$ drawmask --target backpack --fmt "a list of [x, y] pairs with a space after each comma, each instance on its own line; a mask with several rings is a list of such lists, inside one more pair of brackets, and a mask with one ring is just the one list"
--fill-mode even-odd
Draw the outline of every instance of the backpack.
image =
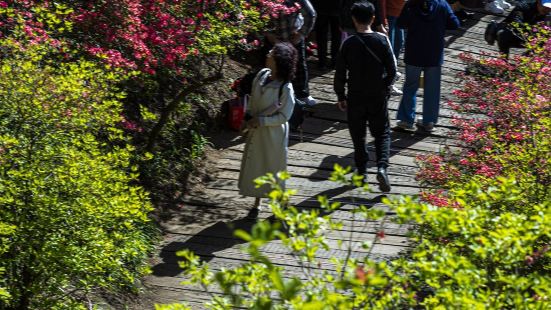
[[242, 97], [246, 95], [250, 95], [252, 91], [252, 86], [254, 79], [260, 70], [256, 70], [248, 73], [244, 75], [236, 80], [235, 81], [231, 88], [237, 93], [237, 96]]
[[[231, 87], [238, 94], [235, 98], [225, 101], [222, 106], [222, 114], [226, 120], [228, 126], [232, 129], [238, 131], [242, 129], [243, 122], [249, 120], [252, 116], [246, 113], [248, 103], [252, 90], [254, 80], [260, 70], [255, 70], [257, 71], [250, 72], [237, 79]], [[281, 98], [284, 86], [289, 82], [284, 82], [279, 86], [278, 98]], [[295, 113], [293, 110], [293, 116]]]
[[236, 97], [223, 102], [221, 110], [221, 115], [228, 127], [233, 130], [238, 131], [242, 128], [243, 123], [247, 118], [245, 111], [252, 88], [253, 81], [259, 70], [250, 72], [235, 80], [231, 87], [232, 90], [236, 92]]
[[301, 131], [302, 129], [302, 125], [305, 119], [306, 114], [304, 108], [306, 105], [305, 103], [299, 100], [295, 97], [295, 105], [291, 116], [288, 122], [290, 127], [291, 131]]

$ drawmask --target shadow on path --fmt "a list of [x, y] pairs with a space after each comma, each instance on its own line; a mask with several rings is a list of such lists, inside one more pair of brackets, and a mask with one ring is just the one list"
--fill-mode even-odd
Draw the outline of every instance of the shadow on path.
[[195, 234], [185, 241], [177, 241], [171, 242], [162, 248], [160, 254], [160, 258], [162, 258], [162, 262], [152, 267], [152, 273], [154, 276], [165, 277], [173, 277], [183, 272], [177, 263], [182, 260], [176, 255], [177, 251], [188, 249], [201, 257], [201, 260], [207, 262], [214, 258], [215, 253], [246, 242], [234, 236], [234, 230], [240, 229], [250, 233], [253, 226], [257, 223], [258, 210], [252, 209], [245, 217], [229, 222], [224, 222], [220, 221], [210, 226]]

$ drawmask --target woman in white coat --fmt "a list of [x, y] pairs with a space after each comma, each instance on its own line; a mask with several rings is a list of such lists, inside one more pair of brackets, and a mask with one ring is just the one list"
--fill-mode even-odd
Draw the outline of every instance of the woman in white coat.
[[239, 179], [239, 191], [241, 195], [256, 197], [255, 207], [259, 206], [260, 198], [265, 197], [270, 190], [268, 186], [257, 188], [254, 183], [255, 179], [270, 172], [274, 174], [287, 169], [287, 153], [289, 128], [288, 121], [292, 114], [295, 102], [295, 98], [293, 88], [290, 82], [293, 78], [296, 69], [297, 51], [289, 42], [276, 43], [267, 56], [266, 67], [257, 74], [254, 80], [247, 113], [252, 117], [245, 125], [248, 130]]

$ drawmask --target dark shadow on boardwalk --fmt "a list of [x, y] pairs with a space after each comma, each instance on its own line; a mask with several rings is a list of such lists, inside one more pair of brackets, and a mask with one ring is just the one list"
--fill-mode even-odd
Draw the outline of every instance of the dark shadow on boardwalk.
[[176, 276], [182, 272], [177, 263], [182, 259], [176, 255], [177, 251], [188, 249], [201, 257], [202, 261], [209, 262], [215, 255], [215, 253], [239, 244], [246, 242], [238, 238], [234, 237], [234, 230], [239, 229], [250, 233], [253, 227], [257, 223], [258, 210], [252, 209], [245, 217], [229, 222], [224, 222], [220, 221], [215, 224], [210, 226], [195, 234], [184, 242], [172, 242], [163, 247], [160, 254], [160, 258], [162, 258], [163, 262], [152, 267], [152, 271], [153, 275], [161, 277], [172, 277]]
[[[228, 222], [219, 221], [195, 234], [185, 241], [180, 241], [170, 242], [161, 249], [159, 256], [163, 262], [152, 267], [152, 272], [154, 276], [163, 277], [174, 277], [179, 275], [182, 271], [178, 264], [181, 259], [176, 255], [177, 251], [188, 249], [201, 257], [202, 261], [207, 262], [214, 258], [217, 252], [227, 249], [246, 242], [234, 236], [234, 231], [238, 229], [251, 233], [253, 227], [258, 221], [258, 210], [252, 208], [247, 215], [234, 221]], [[347, 204], [372, 206], [377, 203], [380, 203], [384, 195], [380, 195], [370, 199], [355, 197], [340, 197], [335, 200], [331, 199], [354, 188], [346, 185], [321, 192], [298, 203], [294, 206], [299, 210], [307, 210], [320, 207], [317, 201], [317, 196], [324, 196], [333, 201], [338, 201], [343, 204]], [[273, 215], [263, 219], [274, 223], [277, 219]], [[322, 211], [321, 215], [327, 215], [331, 213]], [[281, 229], [285, 234], [285, 229]]]
[[[318, 193], [299, 202], [295, 206], [298, 210], [304, 209], [319, 208], [320, 206], [318, 201], [318, 197], [323, 196], [327, 197], [330, 202], [340, 202], [342, 205], [347, 204], [358, 206], [359, 205], [369, 206], [370, 207], [378, 203], [381, 203], [383, 197], [387, 195], [378, 195], [372, 198], [359, 197], [355, 196], [349, 196], [334, 198], [356, 188], [352, 186], [339, 186]], [[323, 215], [330, 214], [326, 212], [321, 214]]]
[[[390, 159], [394, 156], [406, 150], [416, 143], [421, 141], [431, 135], [429, 133], [418, 130], [419, 131], [406, 131], [398, 129], [394, 129], [391, 133], [391, 142]], [[325, 181], [333, 170], [333, 165], [338, 164], [343, 167], [351, 166], [354, 172], [354, 166], [353, 152], [352, 152], [344, 156], [330, 155], [324, 157], [318, 169], [309, 176], [307, 179], [314, 182]], [[373, 140], [366, 145], [368, 150], [369, 160], [367, 166], [368, 169], [376, 166], [376, 159], [374, 143]], [[392, 160], [391, 159], [389, 170], [392, 171]], [[367, 140], [372, 139], [368, 133]], [[395, 146], [399, 143], [399, 147]]]

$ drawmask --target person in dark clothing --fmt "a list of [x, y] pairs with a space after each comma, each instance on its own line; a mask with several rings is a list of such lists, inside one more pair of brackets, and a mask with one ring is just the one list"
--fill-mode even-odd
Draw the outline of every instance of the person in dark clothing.
[[329, 29], [331, 33], [331, 46], [330, 50], [331, 60], [331, 67], [333, 67], [336, 61], [336, 57], [341, 43], [341, 36], [339, 18], [339, 1], [317, 0], [313, 0], [312, 3], [316, 11], [317, 15], [315, 26], [316, 38], [318, 49], [319, 68], [323, 68], [327, 66], [327, 53], [328, 33]]
[[525, 42], [522, 36], [512, 23], [516, 23], [522, 26], [523, 24], [534, 25], [545, 20], [547, 14], [551, 13], [551, 0], [536, 0], [535, 2], [531, 3], [520, 2], [501, 23], [498, 23], [494, 20], [489, 23], [486, 29], [484, 36], [488, 44], [493, 45], [496, 40], [497, 42], [499, 51], [507, 57], [511, 47], [523, 47]]
[[[393, 84], [396, 74], [396, 61], [388, 38], [382, 34], [371, 30], [375, 12], [374, 6], [368, 2], [359, 2], [352, 6], [351, 12], [357, 33], [349, 37], [343, 42], [337, 59], [336, 70], [334, 78], [334, 89], [338, 98], [338, 108], [343, 111], [347, 111], [349, 131], [353, 142], [355, 163], [358, 173], [364, 175], [364, 182], [367, 182], [366, 170], [369, 157], [366, 148], [366, 122], [370, 131], [375, 140], [377, 167], [377, 178], [380, 190], [384, 192], [389, 192], [391, 188], [387, 173], [389, 162], [390, 136], [390, 129], [387, 104], [391, 85]], [[348, 89], [345, 95], [345, 85]]]
[[406, 76], [403, 88], [403, 94], [397, 114], [398, 127], [409, 130], [414, 128], [416, 104], [416, 97], [420, 82], [421, 71], [424, 75], [423, 118], [416, 123], [420, 129], [431, 132], [438, 120], [440, 101], [441, 68], [444, 56], [445, 30], [450, 29], [457, 29], [460, 25], [458, 20], [445, 0], [409, 0], [405, 5], [397, 21], [398, 27], [407, 29], [404, 59], [406, 66]]

